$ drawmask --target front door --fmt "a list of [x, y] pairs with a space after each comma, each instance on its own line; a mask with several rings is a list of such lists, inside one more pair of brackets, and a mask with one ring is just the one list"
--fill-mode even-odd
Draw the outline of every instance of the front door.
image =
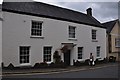
[[70, 56], [71, 50], [69, 50], [65, 53], [64, 54], [64, 61], [65, 65], [69, 66], [70, 64]]

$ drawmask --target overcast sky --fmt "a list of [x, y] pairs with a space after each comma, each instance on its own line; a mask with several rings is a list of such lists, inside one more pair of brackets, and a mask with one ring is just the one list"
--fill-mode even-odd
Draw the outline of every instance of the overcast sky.
[[[95, 2], [95, 0], [36, 0], [34, 1], [38, 1], [54, 5], [70, 9], [85, 13], [86, 13], [86, 9], [90, 7], [91, 7], [93, 12], [93, 16], [101, 22], [101, 23], [113, 20], [118, 18], [118, 1], [120, 0], [111, 0], [107, 1], [109, 0], [104, 0], [104, 2], [101, 0], [97, 0], [100, 2]], [[2, 1], [2, 0], [0, 1], [1, 3]]]

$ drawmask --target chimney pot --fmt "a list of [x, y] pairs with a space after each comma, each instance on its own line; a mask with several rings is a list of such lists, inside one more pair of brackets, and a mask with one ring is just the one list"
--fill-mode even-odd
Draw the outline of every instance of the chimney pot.
[[87, 15], [92, 16], [92, 8], [88, 8], [86, 11], [87, 11]]

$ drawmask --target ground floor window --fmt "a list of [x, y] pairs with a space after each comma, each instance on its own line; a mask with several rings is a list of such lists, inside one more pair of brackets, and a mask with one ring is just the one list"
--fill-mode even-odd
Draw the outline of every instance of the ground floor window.
[[78, 59], [82, 59], [83, 57], [83, 47], [78, 47]]
[[44, 47], [43, 51], [44, 49], [44, 62], [50, 62], [51, 61], [51, 57], [52, 47]]
[[20, 64], [27, 63], [29, 63], [29, 56], [30, 50], [30, 46], [20, 46], [19, 51], [20, 49]]
[[100, 57], [100, 46], [97, 46], [96, 51], [97, 49], [97, 57]]

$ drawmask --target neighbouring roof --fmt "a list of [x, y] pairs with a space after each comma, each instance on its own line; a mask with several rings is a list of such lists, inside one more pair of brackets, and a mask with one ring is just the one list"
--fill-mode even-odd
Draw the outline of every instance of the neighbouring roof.
[[74, 22], [77, 23], [89, 25], [97, 27], [99, 27], [103, 28], [102, 24], [97, 20], [93, 17], [83, 13], [76, 11], [75, 11], [68, 9], [63, 8], [56, 6], [50, 5], [45, 3], [37, 2], [3, 2], [2, 6], [2, 10], [4, 11], [11, 12], [15, 13], [24, 14], [35, 16], [50, 18], [55, 19], [66, 21]]
[[110, 33], [118, 20], [119, 19], [111, 21], [103, 23], [102, 23], [105, 28], [107, 29], [107, 33]]

